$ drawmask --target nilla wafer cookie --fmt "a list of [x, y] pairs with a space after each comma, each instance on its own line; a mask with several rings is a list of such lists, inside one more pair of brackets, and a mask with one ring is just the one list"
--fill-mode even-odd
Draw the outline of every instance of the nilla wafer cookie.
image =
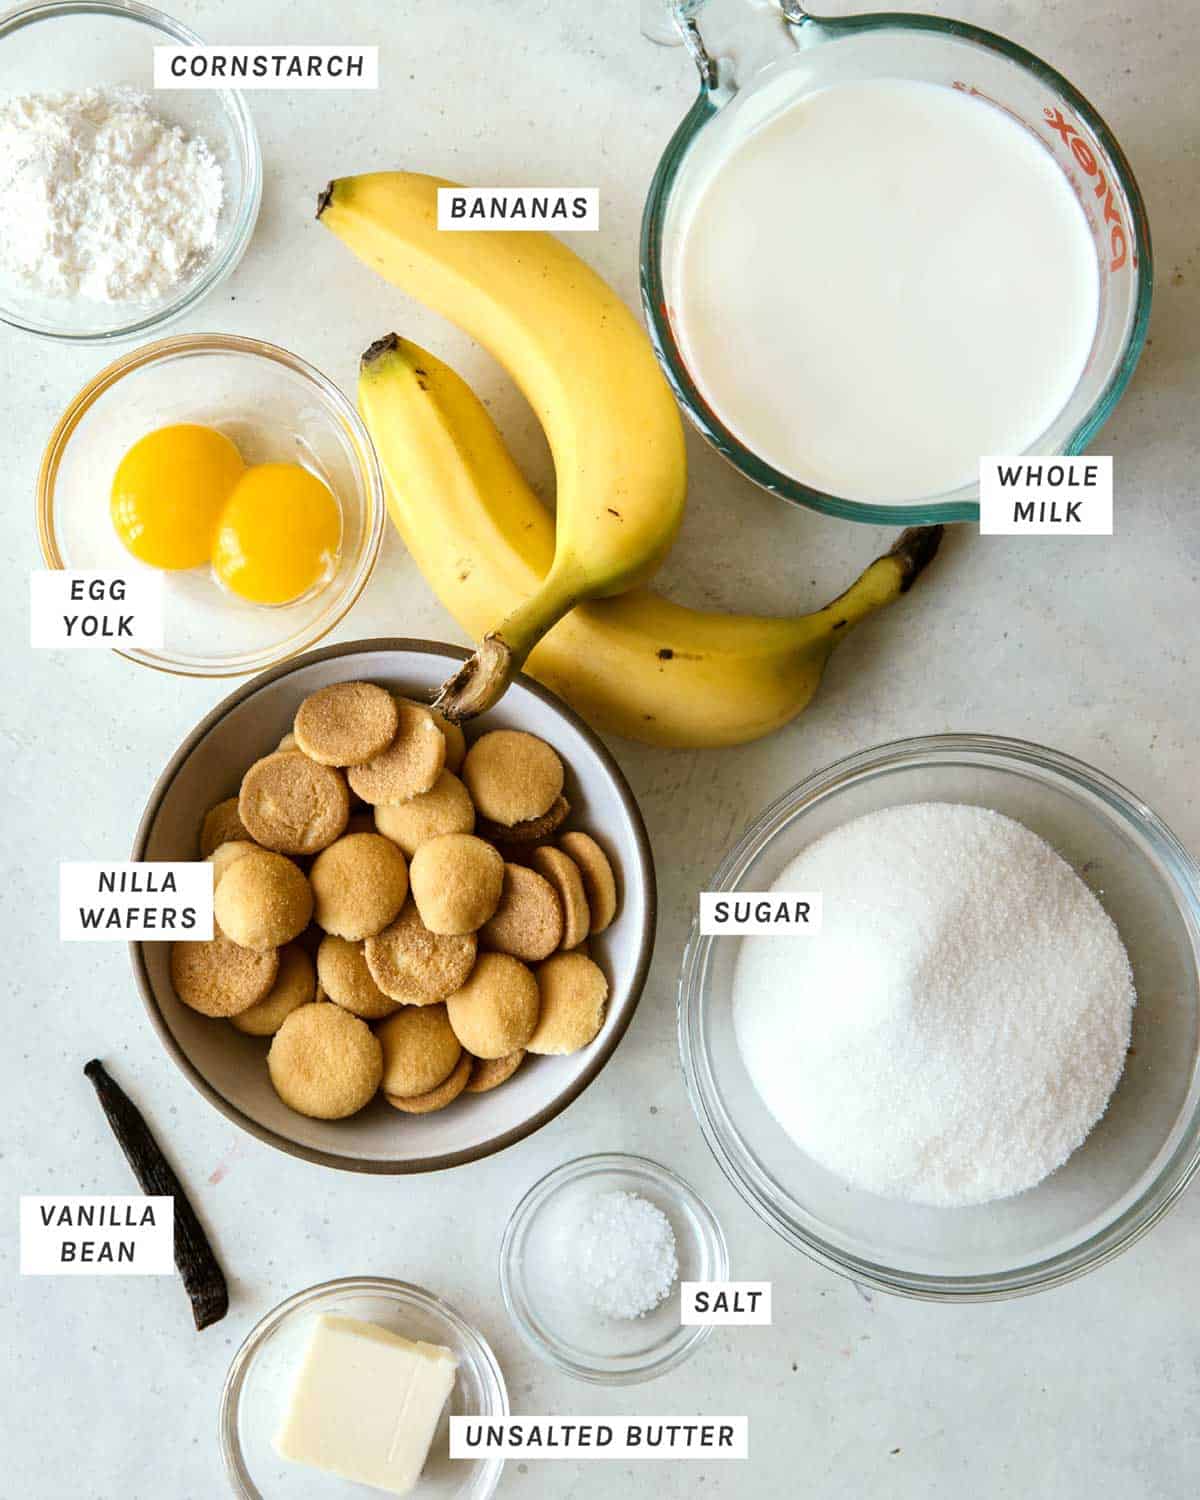
[[563, 950], [577, 948], [587, 937], [590, 930], [590, 909], [580, 869], [565, 851], [551, 846], [541, 846], [531, 851], [529, 858], [533, 868], [552, 884], [558, 896], [563, 916], [563, 927], [560, 945]]
[[495, 1059], [472, 1058], [470, 1074], [464, 1092], [473, 1093], [484, 1093], [498, 1087], [512, 1077], [525, 1059], [526, 1053], [525, 1049], [518, 1049], [503, 1057]]
[[315, 974], [312, 958], [298, 943], [291, 943], [279, 951], [279, 970], [274, 984], [264, 999], [230, 1018], [231, 1025], [245, 1034], [256, 1036], [269, 1036], [276, 1033], [285, 1018], [301, 1005], [312, 1002], [315, 996]]
[[229, 1017], [246, 1010], [266, 997], [275, 982], [279, 967], [278, 953], [275, 949], [259, 952], [237, 945], [215, 923], [213, 940], [207, 941], [181, 941], [172, 945], [170, 964], [171, 980], [177, 997], [192, 1009], [208, 1017]]
[[559, 1055], [572, 1053], [589, 1044], [599, 1032], [603, 1023], [608, 992], [607, 980], [598, 966], [589, 958], [577, 953], [564, 953], [553, 956], [537, 968], [536, 979], [540, 1002], [540, 1012], [536, 1028], [526, 1043], [527, 1050], [536, 1054]]
[[587, 897], [590, 914], [590, 935], [602, 933], [612, 922], [617, 910], [617, 890], [614, 872], [608, 857], [593, 837], [581, 831], [572, 831], [559, 836], [558, 846], [578, 865]]
[[353, 942], [335, 935], [325, 935], [317, 952], [316, 970], [322, 990], [329, 1000], [365, 1020], [374, 1021], [392, 1015], [399, 1004], [379, 988], [367, 966], [361, 942]]
[[550, 809], [563, 790], [564, 768], [557, 752], [542, 739], [522, 731], [496, 730], [481, 735], [469, 749], [463, 763], [462, 775], [480, 816], [507, 828], [542, 816]]
[[512, 863], [505, 863], [500, 902], [491, 918], [479, 929], [479, 943], [482, 948], [510, 955], [527, 962], [535, 962], [547, 957], [559, 947], [563, 937], [563, 912], [555, 887], [536, 870]]
[[305, 699], [296, 714], [292, 730], [296, 745], [305, 755], [324, 765], [344, 767], [366, 762], [383, 753], [395, 738], [399, 725], [398, 707], [391, 694], [374, 684], [363, 682], [338, 682], [322, 688]]
[[404, 700], [394, 700], [398, 721], [396, 733], [390, 745], [377, 755], [363, 763], [349, 767], [348, 776], [351, 789], [368, 804], [377, 805], [401, 803], [412, 797], [430, 790], [444, 766], [446, 741], [428, 709]]
[[383, 1050], [383, 1087], [385, 1094], [400, 1098], [409, 1098], [429, 1093], [447, 1079], [459, 1062], [462, 1048], [450, 1025], [444, 1004], [422, 1007], [403, 1007], [378, 1027], [377, 1035]]
[[238, 809], [239, 801], [238, 797], [231, 797], [217, 804], [206, 813], [202, 823], [199, 839], [201, 856], [207, 858], [221, 845], [227, 842], [250, 840], [250, 836], [240, 817]]
[[498, 953], [482, 953], [467, 983], [445, 1002], [449, 1021], [458, 1040], [475, 1057], [486, 1059], [500, 1058], [525, 1046], [537, 1023], [539, 1010], [538, 984], [529, 968], [513, 957]]
[[423, 923], [414, 903], [410, 901], [392, 924], [365, 942], [365, 960], [371, 976], [381, 991], [401, 1004], [426, 1005], [442, 1001], [461, 987], [470, 975], [476, 959], [476, 938], [474, 934], [446, 935], [432, 933]]
[[302, 1006], [287, 1016], [273, 1038], [267, 1060], [270, 1079], [282, 1101], [295, 1111], [312, 1118], [331, 1120], [345, 1118], [363, 1108], [378, 1090], [383, 1066], [381, 1044], [365, 1023], [339, 1007], [324, 1001]]
[[408, 866], [403, 854], [392, 841], [373, 831], [346, 835], [321, 852], [313, 862], [309, 876], [315, 901], [314, 914], [316, 922], [327, 932], [353, 941], [372, 936], [392, 922], [403, 906], [409, 890]]
[[350, 814], [349, 793], [341, 771], [317, 763], [295, 750], [276, 751], [254, 763], [243, 776], [237, 810], [249, 836], [265, 848], [289, 855], [311, 855], [328, 846], [343, 832]]
[[386, 1100], [394, 1108], [404, 1113], [415, 1114], [433, 1113], [446, 1107], [461, 1095], [466, 1086], [471, 1074], [472, 1059], [467, 1053], [462, 1053], [455, 1068], [444, 1082], [428, 1092], [420, 1095], [405, 1097], [385, 1093]]

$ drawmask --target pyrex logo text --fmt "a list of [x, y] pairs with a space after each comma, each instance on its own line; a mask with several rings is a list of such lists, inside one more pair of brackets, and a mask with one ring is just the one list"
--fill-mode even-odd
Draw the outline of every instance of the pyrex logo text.
[[1043, 114], [1047, 123], [1062, 139], [1083, 171], [1089, 176], [1097, 179], [1093, 189], [1096, 198], [1103, 202], [1103, 222], [1109, 225], [1110, 271], [1115, 272], [1126, 264], [1128, 257], [1128, 244], [1126, 232], [1119, 213], [1112, 188], [1094, 153], [1075, 128], [1057, 108], [1044, 107]]

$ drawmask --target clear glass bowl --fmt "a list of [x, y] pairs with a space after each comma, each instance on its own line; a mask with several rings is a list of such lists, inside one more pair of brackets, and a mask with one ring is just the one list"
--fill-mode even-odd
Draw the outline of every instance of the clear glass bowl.
[[[587, 1156], [564, 1164], [540, 1180], [517, 1205], [507, 1225], [500, 1249], [500, 1280], [505, 1306], [519, 1333], [538, 1356], [577, 1379], [598, 1384], [624, 1385], [656, 1378], [686, 1360], [712, 1331], [709, 1326], [681, 1326], [679, 1281], [723, 1281], [729, 1278], [729, 1258], [723, 1231], [711, 1209], [681, 1177], [648, 1159], [617, 1153]], [[634, 1193], [656, 1205], [669, 1218], [675, 1235], [680, 1277], [669, 1296], [656, 1308], [638, 1319], [607, 1319], [588, 1307], [571, 1275], [571, 1238], [576, 1215], [593, 1194], [614, 1191]]]
[[[675, 272], [679, 248], [694, 205], [715, 166], [777, 111], [797, 97], [835, 83], [880, 77], [910, 79], [976, 92], [1026, 126], [1049, 149], [1079, 197], [1095, 241], [1100, 278], [1100, 309], [1092, 349], [1081, 379], [1066, 406], [1028, 450], [1041, 455], [1084, 452], [1126, 388], [1144, 345], [1151, 301], [1152, 273], [1149, 225], [1133, 172], [1112, 133], [1093, 106], [1059, 73], [1024, 48], [968, 22], [890, 12], [837, 18], [812, 17], [794, 0], [669, 0], [700, 73], [701, 93], [663, 153], [648, 194], [642, 223], [641, 280], [645, 315], [659, 358], [686, 414], [706, 439], [744, 475], [775, 495], [829, 515], [875, 524], [905, 525], [978, 519], [978, 484], [900, 504], [867, 503], [814, 489], [772, 466], [744, 445], [709, 406], [688, 367], [677, 331]], [[804, 275], [803, 245], [788, 272]]]
[[1176, 1201], [1200, 1164], [1200, 868], [1153, 812], [1112, 779], [1065, 755], [1020, 741], [984, 736], [944, 735], [903, 741], [858, 753], [812, 776], [769, 807], [744, 835], [708, 883], [714, 891], [765, 890], [801, 849], [837, 826], [884, 807], [930, 800], [977, 804], [1013, 816], [1047, 840], [1089, 884], [1114, 920], [1130, 955], [1138, 995], [1131, 1048], [1123, 1075], [1101, 1122], [1063, 1167], [1025, 1194], [975, 1208], [930, 1208], [893, 1201], [851, 1187], [800, 1152], [763, 1105], [742, 1063], [732, 1025], [730, 994], [739, 940], [701, 936], [693, 926], [679, 985], [679, 1037], [687, 1088], [704, 1134], [725, 1174], [755, 1211], [787, 1241], [826, 1266], [869, 1286], [931, 1300], [986, 1300], [1033, 1292], [1065, 1282], [1107, 1261], [1141, 1235]]
[[221, 165], [226, 187], [215, 248], [165, 299], [137, 304], [49, 300], [6, 278], [0, 285], [0, 322], [52, 339], [78, 343], [114, 342], [155, 331], [193, 307], [233, 271], [249, 243], [258, 216], [262, 186], [261, 154], [255, 130], [242, 95], [232, 90], [155, 90], [152, 85], [154, 45], [200, 46], [202, 40], [187, 27], [137, 0], [51, 0], [23, 5], [0, 16], [0, 98], [16, 93], [75, 92], [94, 87], [129, 85], [150, 96], [155, 112], [183, 128], [191, 136], [205, 138]]
[[148, 432], [167, 423], [195, 422], [213, 425], [235, 441], [247, 462], [295, 460], [320, 475], [338, 498], [342, 515], [342, 543], [334, 573], [324, 584], [291, 605], [265, 608], [239, 599], [217, 586], [208, 567], [166, 574], [164, 646], [122, 651], [131, 661], [183, 675], [213, 677], [240, 675], [268, 668], [315, 644], [343, 618], [363, 589], [376, 561], [386, 519], [382, 482], [373, 446], [352, 404], [324, 375], [292, 353], [253, 338], [216, 334], [176, 335], [137, 349], [102, 370], [69, 404], [48, 441], [37, 482], [37, 521], [42, 553], [48, 568], [131, 570], [143, 568], [123, 547], [110, 523], [109, 496], [112, 477], [126, 449]]
[[506, 1385], [495, 1357], [484, 1337], [443, 1300], [411, 1284], [383, 1278], [353, 1277], [323, 1283], [291, 1296], [268, 1313], [251, 1331], [231, 1362], [221, 1397], [218, 1429], [222, 1456], [233, 1493], [245, 1500], [338, 1500], [367, 1494], [362, 1486], [279, 1457], [271, 1442], [283, 1416], [299, 1360], [303, 1357], [312, 1320], [325, 1313], [371, 1321], [405, 1337], [440, 1344], [452, 1350], [459, 1362], [457, 1380], [433, 1443], [430, 1458], [414, 1495], [420, 1500], [483, 1500], [495, 1492], [503, 1466], [502, 1459], [450, 1460], [448, 1454], [448, 1417], [454, 1415], [502, 1418], [510, 1413]]

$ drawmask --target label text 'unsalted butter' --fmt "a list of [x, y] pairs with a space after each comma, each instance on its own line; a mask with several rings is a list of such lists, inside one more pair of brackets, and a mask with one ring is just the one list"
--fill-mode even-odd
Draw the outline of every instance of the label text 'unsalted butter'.
[[476, 1459], [482, 1457], [520, 1457], [524, 1459], [740, 1459], [748, 1458], [748, 1418], [744, 1416], [578, 1416], [574, 1417], [522, 1416], [500, 1419], [454, 1416], [450, 1419], [450, 1459]]

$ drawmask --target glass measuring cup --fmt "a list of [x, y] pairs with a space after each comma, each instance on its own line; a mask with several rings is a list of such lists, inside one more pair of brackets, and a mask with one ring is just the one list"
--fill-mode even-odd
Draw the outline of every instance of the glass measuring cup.
[[[1085, 450], [1125, 389], [1143, 348], [1151, 301], [1152, 273], [1149, 229], [1139, 189], [1120, 147], [1099, 114], [1067, 80], [1028, 51], [975, 25], [916, 14], [885, 13], [829, 19], [812, 16], [793, 0], [663, 0], [646, 35], [663, 42], [662, 17], [668, 17], [698, 66], [700, 94], [670, 140], [652, 181], [644, 211], [641, 242], [641, 288], [647, 323], [661, 363], [686, 414], [714, 447], [748, 478], [780, 497], [830, 515], [878, 524], [912, 524], [978, 519], [978, 483], [906, 503], [886, 504], [853, 500], [811, 487], [772, 466], [731, 432], [704, 397], [682, 354], [675, 277], [680, 247], [693, 210], [716, 167], [758, 129], [799, 97], [836, 83], [883, 78], [924, 81], [966, 91], [1000, 108], [1040, 139], [1063, 171], [1082, 207], [1096, 248], [1100, 293], [1096, 330], [1083, 373], [1067, 403], [1027, 451], [1038, 454], [1073, 455]], [[803, 275], [802, 245], [794, 269]]]

